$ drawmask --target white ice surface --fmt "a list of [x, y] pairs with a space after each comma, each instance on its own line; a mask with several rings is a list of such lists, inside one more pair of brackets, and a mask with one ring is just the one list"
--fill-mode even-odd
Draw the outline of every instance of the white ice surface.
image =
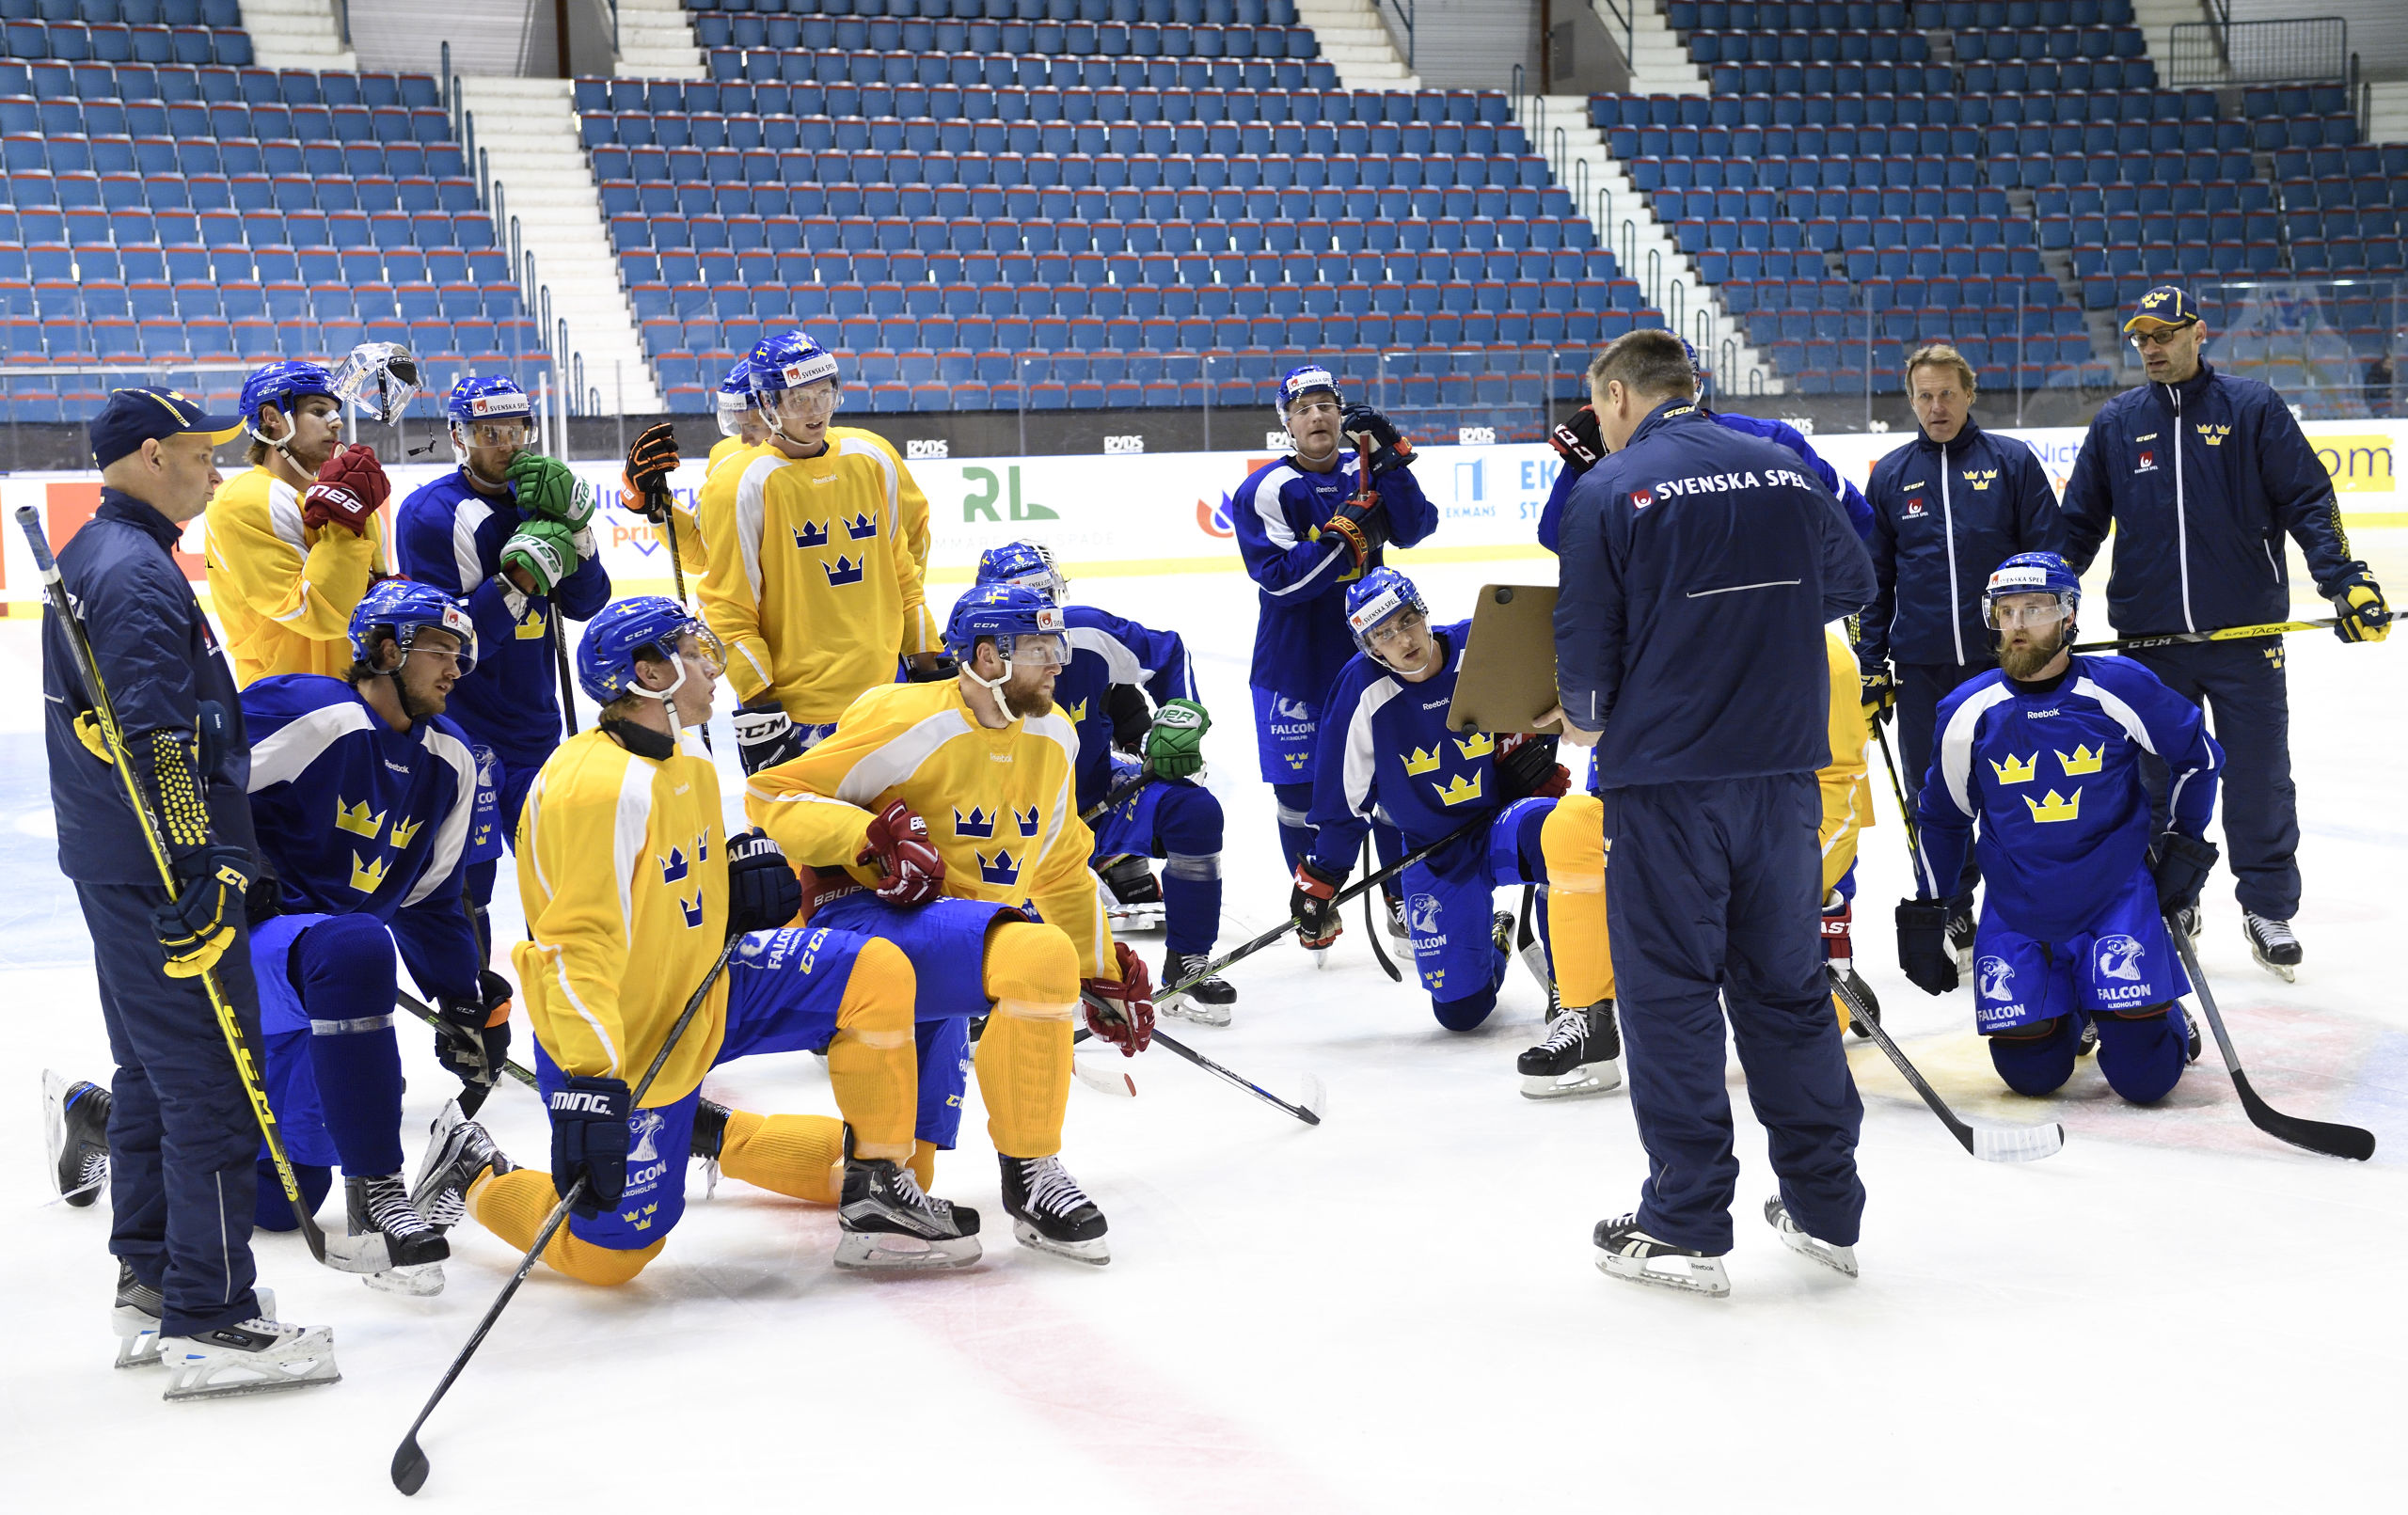
[[[1896, 973], [1887, 917], [1907, 872], [1886, 779], [1863, 854], [1859, 959], [1909, 1054], [1967, 1115], [2067, 1123], [2066, 1150], [2032, 1166], [1983, 1165], [1960, 1151], [1868, 1043], [1849, 1044], [1865, 1097], [1863, 1278], [1852, 1284], [1787, 1254], [1755, 1214], [1773, 1181], [1741, 1097], [1733, 1296], [1719, 1302], [1608, 1282], [1592, 1269], [1590, 1226], [1632, 1207], [1644, 1166], [1624, 1097], [1540, 1104], [1519, 1097], [1513, 1056], [1535, 1038], [1541, 999], [1518, 965], [1490, 1025], [1452, 1035], [1370, 962], [1358, 910], [1323, 973], [1284, 942], [1230, 971], [1242, 995], [1228, 1031], [1164, 1021], [1173, 1033], [1275, 1090], [1317, 1072], [1331, 1094], [1326, 1125], [1311, 1130], [1158, 1050], [1137, 1061], [1134, 1101], [1073, 1090], [1065, 1157], [1110, 1216], [1115, 1261], [1102, 1270], [1037, 1255], [1011, 1243], [976, 1100], [936, 1189], [986, 1213], [987, 1262], [960, 1277], [876, 1284], [832, 1272], [833, 1215], [729, 1182], [691, 1205], [662, 1255], [633, 1286], [606, 1293], [537, 1271], [426, 1430], [428, 1508], [656, 1507], [694, 1497], [722, 1508], [948, 1508], [1075, 1511], [2399, 1509], [2408, 1210], [2408, 1046], [2399, 1002], [2408, 650], [2342, 647], [2321, 632], [2290, 639], [2307, 969], [2288, 987], [2249, 963], [2226, 876], [2210, 886], [2204, 957], [2257, 1086], [2279, 1109], [2372, 1127], [2384, 1144], [2368, 1166], [2296, 1152], [2248, 1127], [2212, 1049], [2161, 1110], [2124, 1107], [2085, 1062], [2062, 1097], [2032, 1102], [2003, 1094], [1972, 1031], [1968, 994], [1929, 1000]], [[405, 1300], [313, 1266], [294, 1237], [261, 1236], [260, 1267], [290, 1319], [333, 1325], [344, 1382], [291, 1396], [166, 1408], [156, 1373], [112, 1372], [106, 1211], [51, 1204], [37, 1104], [40, 1068], [105, 1079], [109, 1066], [80, 919], [52, 856], [31, 622], [0, 624], [0, 954], [12, 1053], [0, 1110], [0, 1287], [15, 1334], [0, 1364], [0, 1486], [12, 1511], [165, 1498], [189, 1511], [391, 1500], [385, 1469], [401, 1434], [517, 1257], [475, 1225], [457, 1232], [444, 1296]], [[1287, 891], [1244, 695], [1254, 599], [1240, 577], [1083, 580], [1079, 597], [1187, 634], [1214, 713], [1212, 784], [1229, 813], [1228, 943], [1280, 918]], [[819, 1065], [801, 1054], [738, 1063], [711, 1076], [714, 1095], [752, 1110], [833, 1111]], [[1477, 583], [1549, 578], [1544, 560], [1421, 569], [1441, 617], [1465, 614]], [[419, 1029], [404, 1028], [409, 1155], [448, 1088]], [[534, 1099], [507, 1085], [485, 1107], [499, 1141], [524, 1162], [547, 1160]], [[2397, 532], [2360, 542], [2395, 586], [2408, 581]]]

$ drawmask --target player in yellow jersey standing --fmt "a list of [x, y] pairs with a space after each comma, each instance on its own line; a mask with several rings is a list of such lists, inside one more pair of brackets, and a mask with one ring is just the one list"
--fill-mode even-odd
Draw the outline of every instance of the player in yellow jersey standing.
[[[586, 629], [578, 655], [579, 682], [601, 707], [596, 727], [563, 743], [537, 775], [519, 826], [516, 858], [531, 937], [512, 953], [537, 1042], [537, 1081], [551, 1115], [550, 1171], [515, 1168], [477, 1125], [448, 1110], [413, 1191], [423, 1215], [447, 1225], [468, 1214], [516, 1246], [529, 1246], [558, 1198], [586, 1177], [589, 1197], [545, 1250], [553, 1268], [588, 1283], [622, 1284], [642, 1270], [683, 1213], [685, 1170], [706, 1070], [739, 1056], [806, 1049], [824, 1051], [843, 1120], [714, 1111], [718, 1160], [728, 1175], [789, 1196], [840, 1204], [839, 1267], [892, 1270], [966, 1266], [979, 1256], [976, 1212], [927, 1198], [907, 1163], [912, 1153], [914, 971], [895, 945], [827, 925], [782, 930], [800, 907], [801, 892], [777, 844], [757, 831], [724, 837], [716, 769], [688, 731], [708, 720], [720, 669], [711, 635], [672, 599], [647, 595], [611, 604]], [[637, 1108], [629, 1095], [730, 937], [746, 936]]]
[[890, 939], [908, 953], [918, 977], [923, 1178], [935, 1150], [954, 1145], [969, 1019], [989, 1017], [974, 1060], [1016, 1239], [1036, 1249], [1099, 1264], [1109, 1262], [1105, 1218], [1058, 1160], [1071, 1064], [1074, 1014], [1084, 1002], [1090, 1029], [1132, 1056], [1150, 1042], [1154, 1017], [1149, 974], [1133, 951], [1111, 940], [1086, 865], [1093, 841], [1075, 808], [1073, 725], [1052, 703], [1053, 684], [1069, 656], [1061, 610], [1030, 588], [999, 583], [975, 588], [953, 607], [944, 639], [960, 673], [953, 682], [884, 686], [859, 698], [811, 751], [752, 775], [746, 815], [816, 874], [807, 921]]

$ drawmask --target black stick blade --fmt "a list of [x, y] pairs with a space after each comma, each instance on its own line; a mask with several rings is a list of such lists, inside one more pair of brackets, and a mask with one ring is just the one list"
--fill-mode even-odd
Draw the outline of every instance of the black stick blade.
[[2255, 1091], [2244, 1073], [2234, 1068], [2232, 1076], [2248, 1117], [2258, 1128], [2288, 1143], [2306, 1150], [2353, 1160], [2368, 1161], [2376, 1148], [2376, 1140], [2372, 1132], [2360, 1128], [2289, 1115], [2271, 1108]]
[[429, 1462], [420, 1445], [414, 1429], [397, 1448], [390, 1464], [390, 1478], [397, 1490], [404, 1495], [413, 1495], [422, 1488], [429, 1471]]

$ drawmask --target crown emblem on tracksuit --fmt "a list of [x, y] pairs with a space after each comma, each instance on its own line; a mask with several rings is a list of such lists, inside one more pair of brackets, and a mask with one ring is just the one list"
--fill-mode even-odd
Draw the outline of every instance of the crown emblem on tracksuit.
[[2069, 755], [2060, 750], [2055, 753], [2064, 774], [2069, 777], [2099, 773], [2105, 749], [2103, 740], [2096, 750], [2078, 745], [2074, 752]]
[[515, 639], [542, 639], [548, 635], [548, 620], [543, 611], [530, 607], [526, 614], [515, 623]]
[[684, 919], [685, 925], [689, 929], [700, 927], [705, 918], [704, 894], [699, 891], [690, 903], [680, 893], [677, 897], [677, 902]]
[[674, 884], [682, 882], [689, 876], [689, 867], [688, 860], [682, 850], [673, 846], [666, 858], [657, 858], [664, 884]]
[[1073, 704], [1069, 704], [1063, 707], [1065, 714], [1074, 726], [1084, 723], [1087, 718], [1088, 701], [1082, 700]]
[[849, 540], [860, 541], [875, 536], [878, 529], [877, 520], [871, 513], [863, 512], [849, 519], [840, 518]]
[[1021, 860], [1014, 859], [1007, 848], [997, 851], [991, 861], [984, 852], [974, 852], [982, 878], [986, 883], [1003, 886], [1013, 886], [1017, 884], [1022, 865]]
[[363, 859], [355, 853], [350, 887], [365, 894], [372, 894], [383, 886], [389, 869], [387, 860], [380, 855], [371, 859]]
[[397, 819], [392, 827], [389, 839], [392, 845], [397, 851], [406, 849], [423, 828], [424, 821], [405, 821]]
[[1442, 750], [1423, 750], [1417, 748], [1404, 758], [1404, 769], [1409, 776], [1417, 776], [1430, 772], [1438, 767], [1442, 760]]
[[383, 827], [386, 813], [378, 812], [372, 817], [366, 800], [347, 808], [338, 796], [336, 825], [339, 829], [361, 836], [371, 841], [375, 840]]
[[639, 1231], [648, 1231], [654, 1223], [658, 1207], [657, 1202], [637, 1208], [620, 1212], [622, 1221]]
[[1450, 807], [1481, 797], [1482, 787], [1481, 776], [1457, 774], [1448, 785], [1433, 785], [1442, 804]]
[[1026, 838], [1036, 835], [1039, 823], [1039, 806], [1032, 804], [1024, 813], [1016, 807], [1012, 809], [1013, 818], [1022, 835]]
[[1990, 469], [1982, 471], [1969, 470], [1964, 471], [1963, 476], [1968, 483], [1976, 491], [1986, 491], [1997, 478], [2000, 470]]
[[2229, 424], [2212, 423], [2199, 423], [2196, 430], [2208, 446], [2216, 447], [2231, 434], [2232, 428]]
[[1468, 738], [1457, 738], [1454, 743], [1465, 760], [1471, 760], [1492, 753], [1495, 745], [1493, 734], [1480, 733]]
[[2004, 784], [2020, 784], [2035, 778], [2037, 752], [2020, 758], [2010, 752], [2004, 763], [1993, 760], [1989, 763], [1999, 781]]
[[2027, 797], [2025, 801], [2035, 822], [2046, 823], [2078, 819], [2082, 789], [2077, 785], [2070, 797], [2061, 797], [2052, 788], [2042, 799], [2035, 800]]
[[809, 548], [828, 545], [831, 540], [831, 531], [824, 523], [806, 522], [800, 528], [790, 529], [797, 548]]
[[866, 559], [856, 560], [840, 555], [833, 563], [821, 563], [831, 587], [863, 582]]
[[978, 839], [992, 839], [996, 815], [979, 807], [974, 806], [966, 818], [957, 806], [954, 810], [954, 827], [957, 837]]

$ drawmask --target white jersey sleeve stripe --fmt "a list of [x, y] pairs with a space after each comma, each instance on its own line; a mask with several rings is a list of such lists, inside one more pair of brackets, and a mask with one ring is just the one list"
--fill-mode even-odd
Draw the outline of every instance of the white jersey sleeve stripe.
[[450, 765], [455, 776], [455, 791], [451, 811], [443, 819], [432, 842], [429, 856], [415, 885], [401, 903], [404, 907], [415, 905], [431, 895], [454, 870], [462, 852], [472, 820], [476, 787], [476, 763], [466, 745], [447, 733], [430, 728], [426, 733], [426, 749], [431, 755]]
[[277, 783], [294, 781], [336, 741], [351, 732], [369, 730], [369, 711], [359, 703], [347, 702], [309, 711], [264, 738], [252, 749], [247, 792], [258, 793]]

